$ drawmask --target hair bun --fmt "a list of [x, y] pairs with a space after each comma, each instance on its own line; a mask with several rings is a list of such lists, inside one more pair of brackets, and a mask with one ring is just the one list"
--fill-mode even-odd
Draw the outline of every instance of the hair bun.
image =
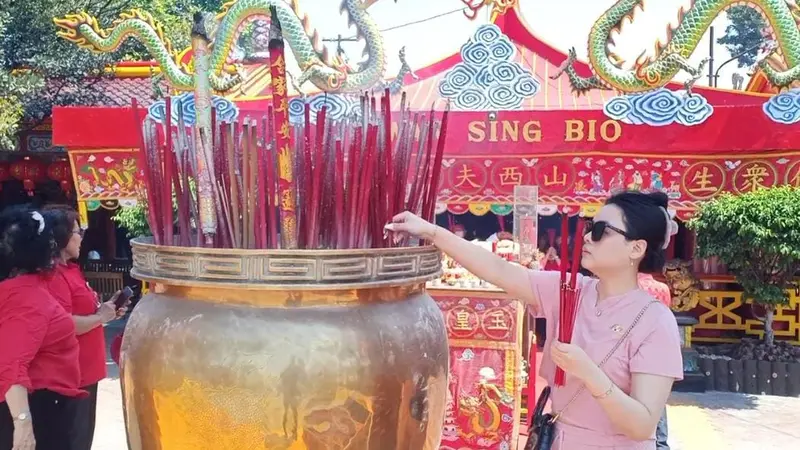
[[647, 197], [657, 206], [662, 207], [666, 209], [668, 208], [668, 203], [669, 199], [667, 195], [663, 192], [659, 191], [647, 193]]

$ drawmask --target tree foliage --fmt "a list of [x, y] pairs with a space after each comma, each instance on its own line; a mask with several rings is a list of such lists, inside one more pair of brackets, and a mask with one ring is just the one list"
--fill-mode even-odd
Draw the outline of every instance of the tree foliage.
[[768, 25], [760, 12], [750, 6], [744, 5], [732, 6], [726, 13], [730, 23], [726, 28], [723, 36], [717, 39], [717, 43], [724, 45], [730, 54], [734, 56], [739, 55], [737, 59], [738, 67], [749, 67], [755, 64], [759, 51], [759, 46], [764, 43], [765, 39], [761, 31]]
[[95, 54], [57, 37], [53, 18], [76, 12], [85, 11], [97, 17], [102, 26], [109, 26], [121, 12], [134, 8], [140, 8], [151, 12], [158, 21], [164, 24], [166, 34], [177, 48], [188, 46], [191, 14], [198, 9], [217, 11], [223, 0], [22, 0], [10, 2], [0, 10], [0, 100], [0, 149], [11, 147], [15, 134], [26, 127], [34, 127], [50, 115], [53, 105], [92, 105], [110, 100], [96, 85], [105, 75], [104, 69], [114, 62], [124, 60], [149, 60], [150, 56], [141, 44], [130, 40], [115, 54]]
[[[745, 297], [765, 306], [770, 320], [776, 305], [786, 304], [788, 300], [787, 290], [795, 287], [794, 276], [800, 269], [800, 189], [785, 186], [758, 190], [738, 196], [727, 194], [703, 204], [698, 213], [687, 225], [697, 233], [697, 250], [700, 257], [716, 257], [727, 266], [743, 289]], [[769, 341], [772, 333], [767, 333]]]
[[138, 237], [149, 236], [152, 234], [147, 221], [146, 206], [144, 202], [140, 200], [135, 206], [121, 207], [112, 218], [116, 223], [126, 230], [127, 237], [132, 239]]

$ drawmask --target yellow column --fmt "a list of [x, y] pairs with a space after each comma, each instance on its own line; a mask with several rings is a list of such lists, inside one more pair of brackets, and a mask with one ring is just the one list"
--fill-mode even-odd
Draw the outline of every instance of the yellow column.
[[85, 201], [78, 201], [78, 206], [79, 220], [80, 226], [83, 230], [88, 228], [88, 209]]

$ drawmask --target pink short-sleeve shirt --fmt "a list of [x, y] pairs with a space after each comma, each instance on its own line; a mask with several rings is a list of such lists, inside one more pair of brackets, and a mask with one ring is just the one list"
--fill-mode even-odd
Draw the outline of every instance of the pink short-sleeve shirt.
[[[624, 392], [630, 393], [632, 373], [644, 373], [669, 377], [679, 380], [684, 378], [678, 326], [671, 311], [662, 303], [651, 305], [626, 340], [602, 368], [612, 381]], [[578, 284], [581, 288], [581, 300], [574, 328], [572, 343], [577, 344], [598, 364], [602, 361], [645, 306], [655, 299], [643, 290], [635, 290], [620, 296], [608, 298], [597, 304], [597, 280], [579, 275]], [[563, 413], [557, 425], [557, 438], [553, 449], [570, 450], [597, 449], [645, 450], [655, 449], [654, 434], [648, 441], [634, 441], [615, 430], [603, 407], [585, 390]], [[551, 345], [558, 336], [559, 286], [560, 272], [530, 271], [531, 287], [543, 310], [538, 313], [547, 319], [547, 338], [540, 373], [552, 387], [556, 368], [550, 357]], [[553, 410], [559, 413], [583, 383], [568, 376], [565, 387], [554, 387], [551, 399]]]

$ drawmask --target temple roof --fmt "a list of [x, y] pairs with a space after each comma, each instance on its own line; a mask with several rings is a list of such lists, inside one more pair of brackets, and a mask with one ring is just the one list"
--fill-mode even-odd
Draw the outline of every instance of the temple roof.
[[[144, 106], [148, 106], [154, 102], [153, 83], [152, 78], [122, 78], [112, 77], [98, 80], [93, 86], [93, 89], [102, 90], [106, 99], [95, 104], [83, 106], [129, 106], [133, 98], [137, 99], [138, 103]], [[167, 95], [169, 91], [169, 86], [161, 80], [158, 84], [162, 91], [163, 95]]]

